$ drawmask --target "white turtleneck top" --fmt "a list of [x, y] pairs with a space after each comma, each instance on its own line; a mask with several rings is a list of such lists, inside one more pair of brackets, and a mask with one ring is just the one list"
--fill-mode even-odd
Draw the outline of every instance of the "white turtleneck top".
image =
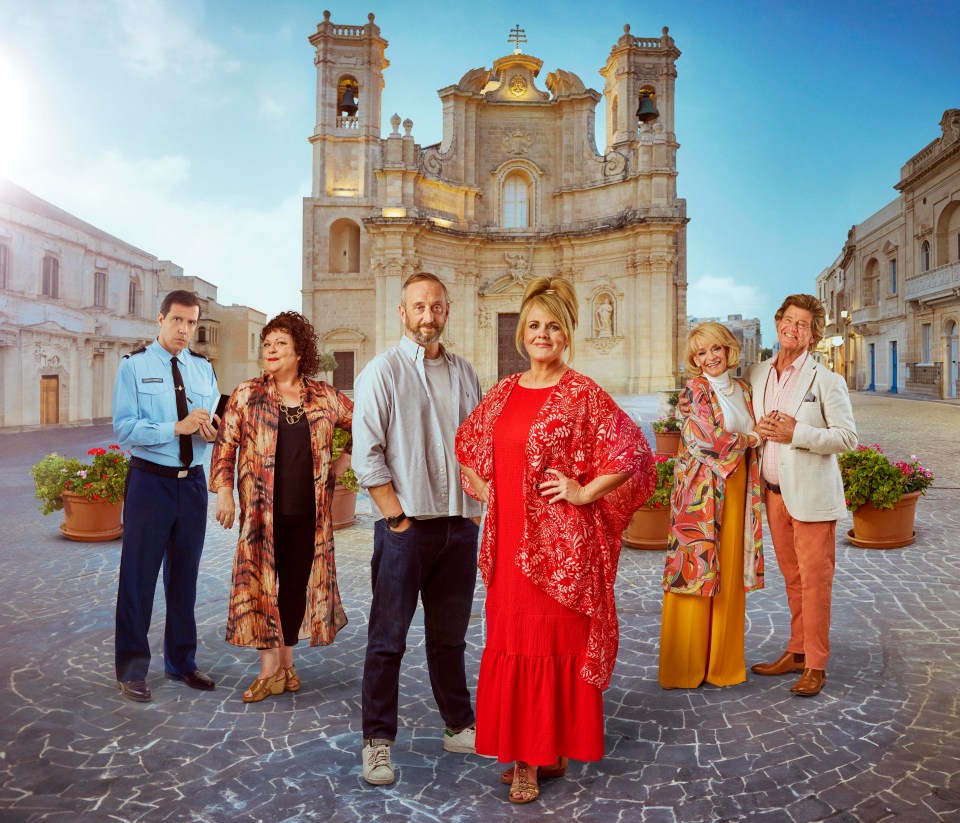
[[728, 370], [717, 377], [712, 377], [704, 373], [703, 377], [707, 379], [718, 399], [724, 418], [724, 429], [748, 435], [753, 431], [754, 425], [751, 415], [748, 409], [744, 393], [740, 385], [734, 382]]

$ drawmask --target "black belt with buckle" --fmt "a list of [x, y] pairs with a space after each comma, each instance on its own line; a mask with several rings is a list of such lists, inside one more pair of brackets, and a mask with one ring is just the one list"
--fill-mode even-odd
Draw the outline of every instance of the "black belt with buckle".
[[194, 475], [202, 471], [202, 465], [197, 465], [187, 469], [166, 466], [142, 459], [134, 456], [130, 458], [130, 463], [131, 467], [161, 476], [166, 477], [181, 479]]
[[768, 490], [778, 495], [782, 495], [781, 488], [779, 485], [767, 482], [766, 486]]

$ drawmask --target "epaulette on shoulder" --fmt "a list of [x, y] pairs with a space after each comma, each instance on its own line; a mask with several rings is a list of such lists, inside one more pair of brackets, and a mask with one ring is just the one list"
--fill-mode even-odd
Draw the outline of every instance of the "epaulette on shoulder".
[[206, 356], [198, 352], [188, 349], [189, 352], [192, 356], [200, 358], [206, 360], [210, 360]]
[[131, 351], [125, 355], [124, 355], [122, 359], [125, 359], [131, 356], [140, 354], [146, 352], [146, 346], [141, 346]]

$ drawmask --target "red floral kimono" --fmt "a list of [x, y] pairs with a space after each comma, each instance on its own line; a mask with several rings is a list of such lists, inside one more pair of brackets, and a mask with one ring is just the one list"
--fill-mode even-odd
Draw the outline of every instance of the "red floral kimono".
[[[266, 374], [239, 384], [226, 406], [212, 454], [209, 488], [213, 493], [223, 486], [237, 487], [239, 502], [239, 539], [234, 562], [225, 640], [235, 645], [274, 649], [284, 645], [277, 599], [278, 586], [274, 556], [273, 510], [275, 462], [279, 420], [279, 395], [272, 377]], [[334, 427], [351, 431], [353, 404], [346, 396], [324, 382], [304, 378], [304, 406], [310, 432], [317, 518], [314, 557], [307, 588], [307, 603], [300, 638], [309, 638], [311, 646], [331, 644], [347, 620], [337, 585], [331, 510], [334, 487], [329, 471]]]
[[[721, 583], [718, 554], [724, 509], [724, 481], [739, 467], [742, 460], [749, 460], [744, 524], [742, 584], [746, 592], [763, 588], [764, 580], [760, 510], [760, 480], [758, 462], [749, 444], [747, 435], [726, 430], [719, 401], [705, 378], [699, 377], [688, 381], [685, 391], [693, 407], [692, 413], [685, 419], [682, 430], [683, 446], [674, 466], [674, 487], [671, 497], [671, 527], [662, 585], [663, 591], [708, 596], [718, 594]], [[735, 378], [733, 383], [743, 390], [748, 410], [752, 411], [750, 387], [743, 381]]]
[[[623, 532], [633, 513], [652, 492], [656, 477], [650, 448], [637, 426], [594, 381], [572, 370], [565, 372], [536, 417], [526, 449], [527, 463], [523, 467], [526, 511], [523, 540], [517, 551], [517, 564], [532, 583], [562, 605], [591, 617], [585, 661], [580, 674], [586, 682], [607, 689], [616, 658], [619, 636], [614, 597], [614, 586]], [[457, 459], [489, 483], [489, 511], [494, 511], [493, 436], [495, 423], [520, 376], [516, 373], [495, 385], [457, 431], [456, 446]], [[562, 500], [552, 505], [536, 491], [547, 468], [553, 468], [585, 485], [598, 476], [623, 473], [632, 474], [626, 482], [591, 505], [577, 506]], [[486, 586], [490, 584], [497, 540], [496, 517], [486, 517], [478, 564]], [[465, 492], [477, 497], [467, 478], [461, 475]]]

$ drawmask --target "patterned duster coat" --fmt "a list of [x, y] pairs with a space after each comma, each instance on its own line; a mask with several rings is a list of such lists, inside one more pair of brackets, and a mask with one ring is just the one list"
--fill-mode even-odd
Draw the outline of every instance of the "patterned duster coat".
[[[742, 583], [746, 592], [763, 588], [762, 529], [760, 515], [760, 478], [758, 462], [746, 435], [726, 430], [719, 401], [705, 377], [698, 377], [687, 382], [685, 390], [693, 408], [682, 427], [682, 449], [675, 462], [673, 491], [671, 497], [671, 526], [662, 589], [668, 591], [712, 597], [720, 591], [721, 579], [718, 553], [724, 510], [725, 481], [745, 459], [749, 461], [744, 523]], [[734, 379], [733, 383], [744, 391], [747, 408], [751, 409], [750, 387], [742, 380]], [[724, 574], [739, 574], [738, 570], [724, 570]]]
[[[570, 369], [564, 373], [533, 422], [526, 449], [526, 464], [515, 469], [524, 473], [525, 516], [523, 541], [517, 549], [516, 562], [523, 573], [539, 588], [562, 605], [591, 617], [585, 659], [580, 674], [585, 681], [603, 689], [608, 687], [616, 658], [619, 636], [613, 589], [621, 546], [622, 533], [633, 513], [652, 492], [656, 477], [651, 451], [642, 433], [604, 390], [585, 376]], [[489, 511], [493, 513], [496, 491], [493, 482], [493, 436], [495, 424], [520, 376], [516, 373], [496, 384], [458, 430], [455, 449], [459, 461], [489, 483]], [[584, 485], [600, 475], [627, 473], [632, 477], [598, 501], [580, 507], [563, 500], [550, 505], [537, 489], [551, 467]], [[490, 584], [497, 545], [497, 519], [487, 514], [478, 562], [486, 586]], [[461, 480], [466, 493], [477, 496], [464, 474]]]
[[[223, 486], [237, 487], [239, 498], [239, 540], [234, 563], [225, 640], [235, 645], [277, 649], [284, 644], [277, 602], [277, 581], [274, 553], [273, 515], [274, 479], [279, 413], [279, 395], [272, 377], [266, 374], [239, 384], [226, 406], [212, 454], [209, 487], [213, 493]], [[307, 606], [298, 636], [314, 645], [329, 645], [347, 621], [337, 586], [331, 508], [335, 482], [329, 471], [334, 427], [351, 431], [353, 402], [324, 382], [305, 378], [304, 406], [310, 432], [317, 517], [314, 558], [307, 588]]]

